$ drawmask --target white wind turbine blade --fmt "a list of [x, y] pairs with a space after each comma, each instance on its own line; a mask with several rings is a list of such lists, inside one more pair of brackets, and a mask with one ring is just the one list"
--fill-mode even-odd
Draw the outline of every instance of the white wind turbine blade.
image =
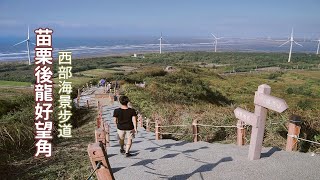
[[295, 41], [294, 42], [294, 43], [302, 47], [303, 47], [303, 46]]
[[288, 43], [289, 42], [291, 41], [286, 41], [286, 42], [280, 45], [279, 47], [280, 47]]
[[30, 43], [36, 46], [36, 44], [32, 42]]
[[17, 43], [14, 45], [12, 46], [15, 46], [25, 42], [29, 40], [27, 39], [22, 41], [18, 43]]
[[212, 32], [211, 34], [216, 40], [217, 38]]

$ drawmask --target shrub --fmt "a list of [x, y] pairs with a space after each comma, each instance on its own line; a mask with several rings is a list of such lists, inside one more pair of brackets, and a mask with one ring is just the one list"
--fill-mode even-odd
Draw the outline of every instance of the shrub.
[[311, 109], [312, 109], [313, 105], [312, 107], [313, 104], [312, 101], [311, 101], [307, 99], [303, 100], [300, 100], [297, 104], [298, 107], [304, 110]]

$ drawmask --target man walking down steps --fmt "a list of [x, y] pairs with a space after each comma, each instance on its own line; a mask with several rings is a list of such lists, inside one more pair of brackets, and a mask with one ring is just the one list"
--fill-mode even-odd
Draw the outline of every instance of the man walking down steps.
[[[117, 125], [117, 131], [119, 139], [120, 147], [120, 151], [121, 153], [125, 153], [127, 157], [131, 156], [130, 152], [129, 152], [132, 145], [132, 140], [135, 136], [136, 133], [138, 133], [137, 128], [137, 115], [135, 110], [131, 108], [128, 107], [129, 99], [127, 96], [122, 96], [118, 99], [122, 107], [115, 109], [113, 115], [115, 124]], [[127, 137], [127, 141], [126, 148], [124, 151], [124, 145], [125, 137]]]

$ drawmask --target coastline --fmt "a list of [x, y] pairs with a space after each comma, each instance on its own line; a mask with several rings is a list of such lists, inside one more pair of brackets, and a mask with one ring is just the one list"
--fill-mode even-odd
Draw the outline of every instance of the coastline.
[[[125, 57], [132, 56], [135, 54], [142, 54], [142, 55], [159, 53], [159, 51], [157, 50], [146, 50], [142, 51], [131, 51], [115, 53], [116, 52], [108, 53], [103, 53], [89, 54], [73, 55], [73, 59], [76, 60], [84, 60], [89, 58], [93, 58], [114, 57]], [[283, 51], [264, 51], [248, 49], [249, 50], [226, 50], [215, 52], [214, 52], [210, 50], [203, 50], [197, 49], [191, 50], [186, 49], [182, 50], [167, 50], [164, 52], [162, 52], [163, 54], [168, 53], [195, 52], [202, 52], [223, 53], [263, 53], [270, 54], [268, 53], [277, 54], [287, 54], [287, 52]], [[0, 60], [0, 64], [7, 63], [23, 63], [27, 62], [27, 57], [25, 60], [17, 59], [4, 60]], [[309, 51], [307, 52], [297, 52], [294, 54], [313, 54], [315, 53]], [[58, 58], [54, 56], [54, 61]], [[58, 52], [60, 51], [55, 51]]]

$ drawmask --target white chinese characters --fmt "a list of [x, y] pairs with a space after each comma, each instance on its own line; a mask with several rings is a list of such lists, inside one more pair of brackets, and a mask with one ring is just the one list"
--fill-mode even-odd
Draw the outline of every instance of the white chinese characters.
[[59, 121], [58, 130], [59, 132], [58, 137], [72, 137], [71, 131], [72, 127], [72, 126], [69, 121], [72, 115], [71, 110], [72, 107], [71, 102], [72, 102], [70, 94], [72, 93], [72, 82], [68, 79], [72, 77], [72, 71], [71, 73], [72, 67], [72, 56], [71, 58], [72, 53], [70, 52], [59, 52], [59, 66], [58, 70], [59, 84], [60, 89], [59, 90], [60, 97], [58, 101], [59, 103], [59, 107], [58, 105], [59, 110], [58, 117]]
[[53, 31], [47, 28], [45, 29], [39, 28], [34, 31], [36, 35], [36, 42], [37, 42], [35, 50], [35, 67], [34, 74], [36, 81], [34, 86], [35, 98], [35, 128], [36, 151], [35, 156], [43, 155], [46, 157], [50, 157], [52, 153], [52, 145], [50, 141], [53, 137], [52, 136], [53, 122], [52, 118], [53, 108], [53, 83], [52, 78], [53, 74], [53, 70], [52, 63], [53, 65], [52, 50], [52, 35]]

